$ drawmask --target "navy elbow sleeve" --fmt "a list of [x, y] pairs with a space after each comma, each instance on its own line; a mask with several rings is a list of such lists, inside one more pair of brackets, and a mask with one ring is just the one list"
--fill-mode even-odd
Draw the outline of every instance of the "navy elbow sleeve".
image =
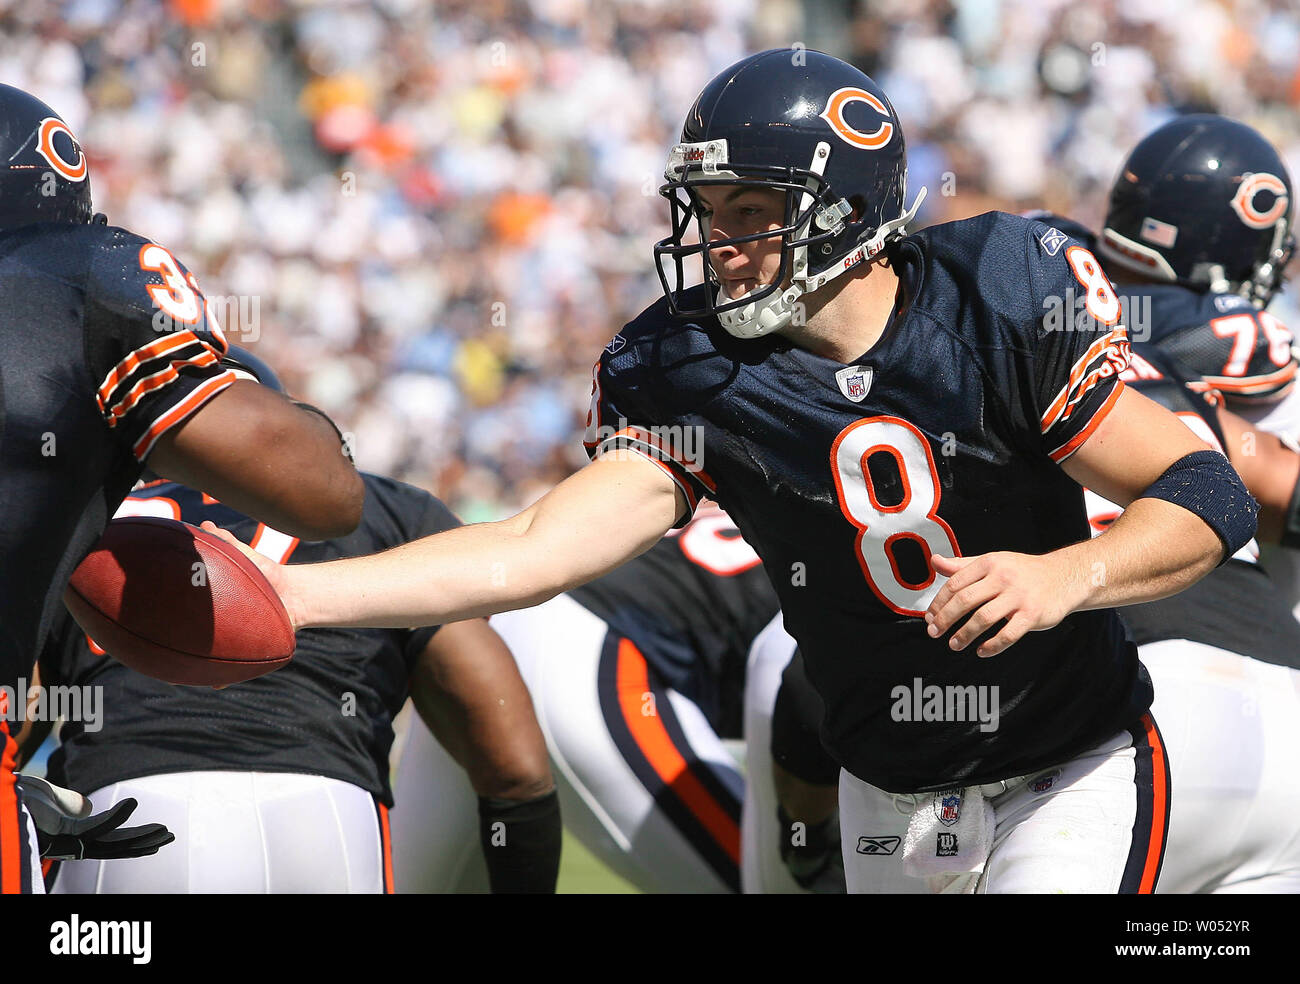
[[1224, 544], [1226, 560], [1249, 542], [1256, 532], [1259, 506], [1227, 459], [1220, 453], [1208, 449], [1186, 455], [1176, 461], [1142, 494], [1141, 498], [1159, 498], [1183, 507], [1197, 515], [1212, 528]]

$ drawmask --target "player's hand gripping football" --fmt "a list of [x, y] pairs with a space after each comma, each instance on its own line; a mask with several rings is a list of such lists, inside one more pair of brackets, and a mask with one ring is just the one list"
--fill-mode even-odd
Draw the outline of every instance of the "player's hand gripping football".
[[295, 632], [305, 621], [301, 614], [301, 609], [295, 607], [293, 594], [286, 566], [277, 563], [243, 543], [226, 530], [219, 527], [209, 520], [205, 520], [201, 525], [202, 529], [221, 538], [241, 551], [244, 556], [254, 563], [276, 592], [285, 608]]
[[948, 646], [959, 652], [1004, 619], [1007, 624], [978, 647], [977, 655], [983, 659], [1001, 653], [1029, 632], [1048, 629], [1056, 625], [1074, 609], [1070, 588], [1071, 579], [1064, 577], [1057, 558], [1050, 554], [1040, 556], [1009, 552], [995, 552], [976, 556], [953, 558], [937, 555], [931, 557], [935, 572], [949, 578], [932, 601], [924, 616], [930, 637], [939, 638], [970, 616], [952, 635]]

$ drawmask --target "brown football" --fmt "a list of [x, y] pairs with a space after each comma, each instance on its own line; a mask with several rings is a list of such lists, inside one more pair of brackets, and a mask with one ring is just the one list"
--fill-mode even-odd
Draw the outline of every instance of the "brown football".
[[64, 603], [85, 632], [115, 659], [143, 674], [174, 684], [220, 687], [248, 680], [286, 665], [294, 653], [295, 639], [290, 620], [274, 589], [253, 563], [218, 537], [183, 522], [151, 517], [128, 517], [110, 521], [101, 539], [73, 573], [64, 595]]

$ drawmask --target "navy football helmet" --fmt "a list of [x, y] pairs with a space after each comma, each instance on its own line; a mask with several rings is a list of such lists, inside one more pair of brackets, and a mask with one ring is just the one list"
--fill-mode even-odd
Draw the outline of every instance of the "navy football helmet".
[[8, 85], [0, 85], [0, 168], [0, 229], [8, 229], [39, 222], [89, 223], [92, 218], [91, 192], [86, 155], [66, 124], [49, 106], [22, 90]]
[[[924, 188], [906, 211], [906, 158], [902, 128], [884, 92], [867, 76], [846, 63], [821, 52], [798, 48], [770, 50], [742, 59], [709, 82], [688, 113], [679, 144], [672, 148], [660, 193], [670, 201], [672, 233], [654, 246], [656, 267], [671, 313], [684, 320], [716, 316], [729, 333], [742, 338], [759, 337], [788, 325], [797, 300], [862, 262], [875, 260], [887, 244], [900, 237], [925, 196]], [[709, 230], [693, 189], [701, 185], [752, 183], [785, 192], [784, 225], [770, 232], [709, 242]], [[777, 280], [729, 300], [709, 261], [712, 249], [781, 236], [781, 269]], [[707, 297], [704, 307], [685, 307], [685, 260], [700, 255]], [[694, 220], [701, 243], [684, 245]], [[672, 263], [676, 281], [670, 283], [664, 264]]]
[[1286, 167], [1273, 147], [1251, 126], [1214, 114], [1194, 114], [1176, 118], [1144, 138], [1130, 154], [1114, 184], [1098, 248], [1109, 261], [1155, 279], [1175, 282], [1199, 290], [1234, 291], [1264, 307], [1281, 286], [1283, 271], [1293, 252], [1293, 188]]

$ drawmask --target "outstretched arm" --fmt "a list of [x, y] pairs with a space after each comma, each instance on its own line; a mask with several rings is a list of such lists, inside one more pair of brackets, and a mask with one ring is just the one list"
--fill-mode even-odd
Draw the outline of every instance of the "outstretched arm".
[[569, 478], [523, 512], [499, 522], [470, 525], [417, 540], [378, 554], [315, 565], [279, 566], [239, 545], [272, 581], [296, 627], [325, 626], [413, 627], [447, 623], [535, 605], [614, 569], [655, 544], [687, 507], [684, 496], [662, 468], [633, 452], [602, 456]]

